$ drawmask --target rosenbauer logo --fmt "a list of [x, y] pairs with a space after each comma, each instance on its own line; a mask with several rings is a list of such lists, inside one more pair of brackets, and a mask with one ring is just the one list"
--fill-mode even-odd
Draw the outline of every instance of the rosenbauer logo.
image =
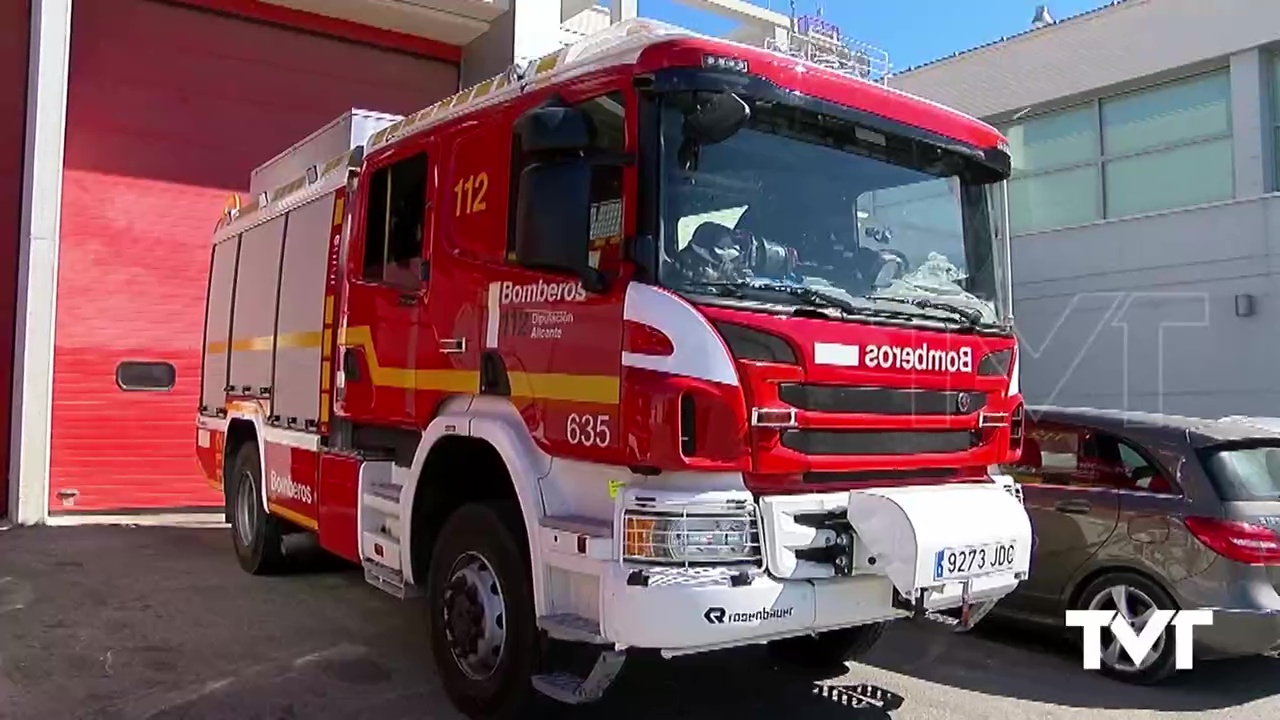
[[820, 364], [912, 371], [969, 373], [973, 371], [973, 353], [971, 348], [963, 347], [956, 350], [933, 348], [926, 342], [916, 347], [908, 347], [893, 345], [847, 345], [828, 343], [815, 343], [814, 349], [815, 361]]
[[540, 280], [536, 283], [518, 284], [508, 281], [500, 283], [499, 301], [501, 305], [520, 304], [566, 302], [579, 302], [586, 299], [586, 289], [578, 282], [558, 282], [548, 283]]

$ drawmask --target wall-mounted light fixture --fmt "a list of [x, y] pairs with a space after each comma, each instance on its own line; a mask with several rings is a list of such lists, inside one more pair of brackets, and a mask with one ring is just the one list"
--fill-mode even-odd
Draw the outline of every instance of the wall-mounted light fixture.
[[1256, 307], [1255, 296], [1247, 293], [1235, 295], [1235, 315], [1238, 317], [1248, 317], [1253, 316], [1256, 312]]

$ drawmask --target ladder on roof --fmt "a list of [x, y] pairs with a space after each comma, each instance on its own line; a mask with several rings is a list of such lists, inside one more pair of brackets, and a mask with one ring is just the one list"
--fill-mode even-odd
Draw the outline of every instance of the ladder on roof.
[[891, 74], [891, 67], [887, 51], [859, 41], [844, 37], [838, 27], [819, 16], [802, 16], [793, 19], [792, 27], [785, 40], [769, 37], [765, 43], [766, 49], [800, 59], [837, 72], [886, 85]]

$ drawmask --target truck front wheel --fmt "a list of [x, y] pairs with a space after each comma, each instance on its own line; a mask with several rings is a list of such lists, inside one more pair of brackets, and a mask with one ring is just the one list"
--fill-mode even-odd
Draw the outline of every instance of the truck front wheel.
[[825, 670], [847, 662], [859, 659], [867, 653], [882, 636], [887, 623], [879, 622], [820, 633], [815, 636], [804, 636], [768, 642], [767, 646], [769, 655], [776, 661], [788, 665], [806, 669]]
[[427, 581], [427, 598], [431, 616], [431, 645], [436, 667], [447, 695], [458, 709], [474, 720], [516, 718], [533, 702], [531, 681], [539, 653], [529, 562], [513, 531], [519, 520], [517, 511], [496, 505], [470, 504], [455, 511], [441, 529], [430, 563]]

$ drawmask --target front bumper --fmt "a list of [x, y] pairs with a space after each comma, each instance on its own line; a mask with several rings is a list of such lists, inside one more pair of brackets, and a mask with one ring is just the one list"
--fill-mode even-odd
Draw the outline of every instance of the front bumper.
[[[937, 611], [997, 600], [1010, 593], [1027, 574], [1030, 552], [1030, 522], [1017, 497], [996, 483], [967, 485], [873, 489], [839, 493], [767, 498], [759, 503], [764, 540], [764, 568], [700, 567], [659, 567], [627, 563], [610, 565], [602, 578], [604, 637], [622, 646], [656, 648], [674, 654], [714, 650], [904, 617], [912, 610]], [[934, 580], [937, 553], [947, 548], [981, 545], [995, 541], [1015, 543], [1019, 555], [1012, 565], [961, 580]], [[804, 525], [807, 516], [834, 513], [845, 518], [855, 547], [851, 575], [839, 574], [831, 565], [795, 560], [797, 551], [828, 543], [831, 533]], [[669, 502], [646, 493], [649, 506]]]

